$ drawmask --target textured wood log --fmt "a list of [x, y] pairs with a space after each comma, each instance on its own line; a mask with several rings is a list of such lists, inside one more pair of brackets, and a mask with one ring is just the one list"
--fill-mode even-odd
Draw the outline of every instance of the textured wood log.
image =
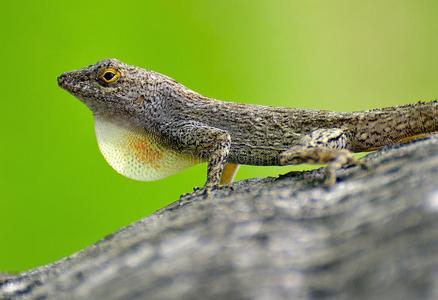
[[278, 178], [254, 179], [236, 183], [233, 187], [216, 190], [210, 200], [188, 194], [177, 202], [136, 223], [121, 230], [78, 253], [53, 264], [22, 273], [14, 277], [0, 279], [0, 299], [258, 299], [318, 299], [322, 298], [353, 299], [438, 299], [438, 137], [385, 148], [364, 158], [371, 170], [354, 167], [339, 170], [338, 184], [328, 189], [321, 186], [324, 168], [308, 172], [293, 172]]

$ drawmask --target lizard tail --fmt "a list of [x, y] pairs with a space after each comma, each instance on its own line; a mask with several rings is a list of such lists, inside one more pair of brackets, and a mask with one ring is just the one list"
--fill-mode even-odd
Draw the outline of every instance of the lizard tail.
[[438, 100], [427, 102], [418, 102], [418, 103], [372, 110], [356, 113], [352, 133], [352, 150], [357, 151], [369, 151], [377, 149], [385, 145], [390, 144], [407, 141], [415, 138], [432, 135], [433, 133], [438, 132]]

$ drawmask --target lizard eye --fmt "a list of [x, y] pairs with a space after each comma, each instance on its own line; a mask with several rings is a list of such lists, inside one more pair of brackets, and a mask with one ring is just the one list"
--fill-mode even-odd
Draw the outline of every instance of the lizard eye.
[[99, 79], [106, 83], [113, 83], [117, 81], [120, 77], [120, 72], [113, 68], [109, 67], [107, 68], [105, 68], [100, 71], [98, 77]]

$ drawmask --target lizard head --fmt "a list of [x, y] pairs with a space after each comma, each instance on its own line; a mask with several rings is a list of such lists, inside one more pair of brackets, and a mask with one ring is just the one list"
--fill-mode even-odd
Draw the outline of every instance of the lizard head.
[[199, 162], [198, 159], [178, 153], [162, 144], [156, 133], [148, 127], [148, 121], [146, 115], [159, 116], [161, 110], [156, 95], [161, 84], [166, 82], [173, 83], [171, 79], [157, 73], [125, 64], [115, 59], [106, 59], [95, 64], [79, 70], [64, 73], [58, 77], [58, 84], [86, 104], [92, 111], [94, 115], [95, 130], [99, 148], [107, 161], [116, 171], [130, 178], [147, 181], [159, 179]]
[[116, 59], [105, 59], [85, 68], [61, 74], [58, 78], [58, 82], [59, 86], [68, 91], [83, 102], [92, 110], [95, 115], [126, 115], [130, 117], [141, 114], [144, 110], [144, 102], [150, 92], [148, 87], [152, 86], [155, 78], [152, 73], [143, 69], [125, 64]]

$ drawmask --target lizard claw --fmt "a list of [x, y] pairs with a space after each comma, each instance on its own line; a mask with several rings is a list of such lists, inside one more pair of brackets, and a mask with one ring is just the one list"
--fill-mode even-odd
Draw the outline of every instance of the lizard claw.
[[209, 198], [211, 195], [212, 191], [215, 187], [216, 186], [211, 186], [207, 185], [201, 188], [199, 187], [194, 187], [192, 192], [191, 195], [197, 197], [201, 197], [205, 199]]
[[193, 192], [196, 192], [202, 190], [202, 188], [201, 187], [197, 187], [197, 186], [193, 188]]

